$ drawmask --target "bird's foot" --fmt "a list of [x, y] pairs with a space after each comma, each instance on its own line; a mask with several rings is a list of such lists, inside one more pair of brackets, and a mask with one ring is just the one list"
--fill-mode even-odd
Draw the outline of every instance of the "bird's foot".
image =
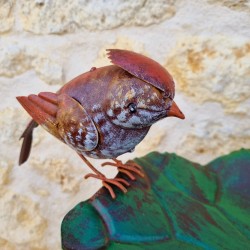
[[117, 167], [118, 171], [127, 175], [131, 180], [135, 180], [137, 178], [133, 175], [135, 174], [140, 175], [138, 176], [144, 177], [144, 174], [142, 170], [142, 167], [136, 163], [130, 160], [125, 164], [124, 164], [119, 160], [115, 159], [111, 159], [115, 162], [106, 162], [101, 165], [104, 166], [112, 166]]
[[117, 178], [109, 179], [103, 175], [90, 173], [85, 176], [85, 180], [86, 179], [90, 177], [98, 179], [103, 181], [102, 182], [103, 186], [108, 190], [112, 198], [115, 199], [116, 197], [116, 196], [111, 185], [114, 185], [118, 187], [124, 193], [128, 192], [126, 187], [130, 186], [129, 182], [121, 178]]

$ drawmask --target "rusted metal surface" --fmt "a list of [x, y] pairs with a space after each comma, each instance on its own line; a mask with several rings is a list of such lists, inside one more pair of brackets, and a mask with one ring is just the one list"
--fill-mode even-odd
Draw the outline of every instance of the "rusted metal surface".
[[[120, 178], [120, 179], [109, 180], [89, 163], [85, 156], [100, 159], [114, 159], [120, 155], [134, 150], [135, 146], [143, 140], [149, 130], [150, 126], [159, 120], [169, 116], [173, 116], [184, 119], [184, 115], [173, 101], [174, 95], [174, 83], [172, 78], [168, 72], [160, 65], [151, 59], [139, 54], [130, 51], [122, 50], [109, 50], [108, 54], [112, 62], [117, 65], [111, 65], [99, 68], [92, 67], [90, 71], [83, 74], [75, 78], [63, 86], [57, 93], [43, 92], [37, 95], [21, 96], [16, 98], [31, 116], [35, 122], [32, 123], [34, 126], [29, 125], [29, 132], [24, 135], [24, 142], [19, 161], [21, 165], [27, 159], [31, 145], [31, 140], [25, 140], [25, 136], [31, 138], [32, 132], [35, 125], [39, 124], [50, 133], [75, 150], [85, 162], [95, 173], [87, 175], [86, 178], [93, 177], [102, 180], [104, 185], [110, 192], [112, 197], [116, 197], [110, 185], [115, 185], [125, 192], [127, 191], [126, 187], [128, 183]], [[142, 174], [141, 170], [135, 164], [129, 166], [120, 163], [116, 165], [119, 171], [127, 174], [130, 178], [135, 179], [135, 174]]]

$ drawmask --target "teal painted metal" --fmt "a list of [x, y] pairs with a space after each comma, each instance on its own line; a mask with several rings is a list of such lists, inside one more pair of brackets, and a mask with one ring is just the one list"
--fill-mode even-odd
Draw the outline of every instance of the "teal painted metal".
[[113, 200], [103, 187], [92, 199], [85, 202], [81, 202], [66, 215], [62, 223], [62, 246], [64, 250], [98, 249], [119, 250], [151, 250], [174, 249], [193, 250], [199, 249], [216, 250], [241, 250], [250, 249], [250, 150], [241, 150], [219, 158], [204, 167], [173, 154], [160, 154], [156, 152], [151, 153], [146, 156], [135, 161], [143, 167], [147, 176], [145, 179], [140, 178], [136, 181], [131, 183], [128, 193], [125, 195], [116, 189], [117, 199]]

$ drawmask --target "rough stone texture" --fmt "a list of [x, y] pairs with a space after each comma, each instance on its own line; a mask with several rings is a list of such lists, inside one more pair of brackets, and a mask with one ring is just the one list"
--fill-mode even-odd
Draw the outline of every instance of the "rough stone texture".
[[[0, 112], [0, 131], [1, 129], [0, 137], [0, 141], [5, 144], [10, 144], [10, 145], [16, 142], [16, 141], [20, 136], [20, 131], [21, 133], [20, 126], [21, 124], [25, 126], [25, 121], [22, 121], [25, 119], [25, 115], [22, 113], [20, 113], [20, 110], [12, 107], [7, 108], [3, 109]], [[20, 120], [20, 124], [16, 123], [13, 123], [13, 119]]]
[[[220, 156], [231, 152], [233, 148], [249, 148], [250, 136], [250, 131], [249, 127], [250, 121], [250, 116], [246, 116], [246, 114], [237, 114], [236, 117], [232, 115], [223, 116], [223, 109], [216, 104], [206, 103], [200, 110], [200, 112], [205, 112], [202, 115], [190, 124], [191, 129], [186, 135], [182, 137], [181, 142], [176, 150], [180, 155], [184, 155], [193, 160], [195, 154], [197, 161], [204, 162], [202, 158], [206, 155], [207, 158], [214, 158], [214, 156]], [[214, 116], [210, 115], [214, 112]]]
[[2, 249], [9, 250], [15, 250], [15, 246], [11, 243], [4, 239], [0, 238], [0, 246]]
[[9, 184], [10, 180], [10, 175], [9, 177], [11, 170], [12, 172], [13, 166], [14, 164], [5, 160], [2, 160], [1, 158], [0, 163], [0, 167], [1, 165], [0, 172], [0, 185], [3, 186]]
[[249, 13], [250, 9], [250, 1], [248, 0], [242, 0], [238, 1], [232, 0], [222, 0], [224, 1], [218, 0], [220, 1], [216, 0], [208, 0], [208, 3], [212, 3], [212, 4], [216, 3], [220, 5], [225, 6], [233, 10], [240, 11], [248, 11]]
[[3, 33], [9, 31], [12, 27], [14, 23], [13, 10], [13, 6], [15, 1], [12, 1], [0, 0], [0, 33]]
[[[133, 50], [151, 57], [166, 67], [176, 80], [176, 102], [187, 117], [184, 121], [173, 118], [164, 119], [153, 126], [144, 141], [136, 147], [134, 152], [120, 157], [123, 161], [144, 155], [150, 151], [174, 152], [191, 160], [204, 164], [221, 155], [243, 147], [250, 148], [250, 117], [249, 113], [250, 103], [250, 26], [249, 1], [217, 1], [213, 0], [201, 1], [189, 0], [167, 1], [159, 0], [121, 1], [117, 0], [103, 1], [72, 0], [68, 1], [56, 0], [0, 1], [0, 158], [0, 249], [9, 250], [20, 250], [60, 249], [60, 223], [65, 214], [77, 203], [92, 196], [101, 186], [100, 181], [90, 179], [86, 180], [82, 177], [90, 171], [75, 153], [41, 128], [37, 128], [34, 134], [34, 145], [28, 162], [19, 167], [18, 159], [21, 143], [19, 138], [30, 118], [16, 100], [15, 96], [48, 91], [56, 92], [61, 85], [94, 66], [98, 67], [110, 64], [105, 54], [106, 48], [119, 48]], [[117, 172], [111, 167], [101, 168], [98, 160], [90, 161], [111, 178]]]
[[103, 30], [115, 28], [124, 25], [126, 26], [131, 25], [147, 26], [156, 23], [158, 23], [165, 19], [170, 18], [175, 14], [174, 0], [168, 1], [160, 0], [156, 1], [150, 0], [129, 1], [115, 0], [110, 1], [100, 0], [89, 1], [87, 0], [71, 0], [66, 2], [62, 0], [56, 1], [34, 1], [28, 0], [30, 1], [20, 1], [19, 5], [20, 19], [25, 30], [38, 34], [48, 34], [69, 32], [73, 32], [82, 27], [91, 30]]
[[249, 39], [217, 36], [212, 38], [210, 37], [186, 37], [180, 41], [169, 56], [166, 66], [173, 74], [178, 83], [177, 90], [180, 90], [187, 94], [192, 100], [200, 102], [215, 101], [221, 103], [227, 112], [249, 114], [249, 103], [246, 102], [250, 97], [250, 44]]
[[[66, 159], [48, 159], [44, 161], [39, 161], [39, 159], [33, 159], [31, 162], [31, 166], [35, 168], [39, 173], [41, 175], [43, 175], [49, 179], [49, 180], [54, 182], [60, 185], [63, 192], [70, 192], [77, 193], [79, 190], [80, 182], [83, 181], [75, 178], [77, 177], [71, 173], [77, 173], [77, 169], [72, 166], [69, 166], [69, 165]], [[47, 194], [42, 191], [38, 192], [42, 195], [46, 195]]]
[[38, 203], [33, 202], [31, 199], [21, 194], [14, 193], [11, 189], [1, 189], [0, 194], [0, 223], [1, 225], [0, 230], [1, 238], [0, 242], [0, 246], [5, 247], [5, 246], [11, 249], [13, 245], [19, 249], [43, 249], [43, 246], [38, 243], [42, 240], [42, 238], [45, 230], [47, 226], [46, 221], [40, 214], [39, 207]]
[[36, 47], [26, 47], [22, 45], [17, 42], [13, 42], [4, 47], [0, 48], [0, 76], [11, 77], [32, 69], [35, 70], [36, 74], [44, 81], [49, 84], [62, 84], [62, 68], [60, 64], [54, 61], [51, 57], [49, 58], [42, 53], [41, 51], [39, 52]]

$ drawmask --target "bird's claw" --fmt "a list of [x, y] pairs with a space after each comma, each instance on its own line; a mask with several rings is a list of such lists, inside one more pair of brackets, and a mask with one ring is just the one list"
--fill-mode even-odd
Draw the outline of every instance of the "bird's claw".
[[[100, 173], [93, 174], [95, 173], [90, 173], [85, 176], [85, 180], [86, 179], [90, 177], [95, 178], [101, 180], [103, 185], [109, 192], [112, 198], [115, 200], [116, 196], [113, 189], [111, 185], [114, 185], [120, 189], [123, 193], [124, 193], [128, 192], [126, 187], [130, 186], [129, 182], [122, 178], [117, 178], [109, 179], [105, 176], [99, 172]], [[144, 178], [144, 174], [142, 170], [141, 166], [132, 161], [128, 161], [125, 165], [119, 160], [115, 159], [111, 159], [115, 162], [106, 162], [101, 165], [104, 166], [112, 166], [117, 167], [118, 171], [128, 176], [131, 180], [135, 180], [137, 178], [133, 175], [136, 174], [140, 176]]]
[[109, 179], [103, 175], [99, 175], [91, 173], [90, 173], [86, 175], [85, 174], [85, 179], [89, 178], [90, 177], [102, 180], [102, 183], [104, 187], [108, 190], [112, 198], [115, 199], [116, 197], [116, 196], [111, 185], [115, 185], [116, 186], [124, 193], [128, 192], [127, 191], [127, 188], [124, 186], [130, 186], [129, 182], [121, 178], [117, 178]]
[[144, 177], [144, 174], [142, 170], [142, 167], [136, 163], [130, 160], [125, 164], [124, 164], [119, 160], [115, 159], [111, 159], [115, 162], [106, 162], [101, 165], [104, 166], [112, 166], [117, 167], [118, 171], [123, 173], [127, 175], [131, 180], [135, 180], [137, 178], [133, 175], [135, 174], [140, 175], [138, 176]]

